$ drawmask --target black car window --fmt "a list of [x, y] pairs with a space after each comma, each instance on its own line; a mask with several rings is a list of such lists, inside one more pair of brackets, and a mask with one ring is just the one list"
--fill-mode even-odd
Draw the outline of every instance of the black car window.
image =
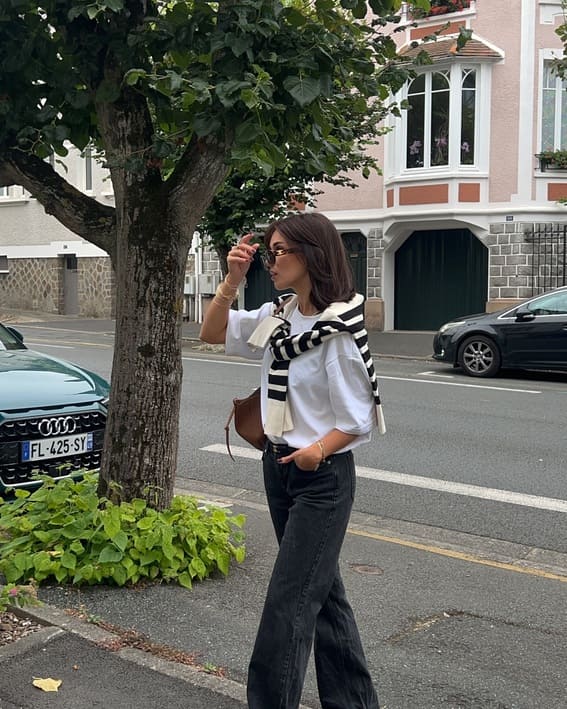
[[4, 326], [0, 325], [0, 350], [4, 349], [7, 350], [15, 350], [26, 349], [25, 345], [8, 330]]
[[567, 314], [567, 291], [560, 292], [551, 294], [538, 299], [532, 302], [527, 305], [528, 310], [536, 315], [563, 315]]

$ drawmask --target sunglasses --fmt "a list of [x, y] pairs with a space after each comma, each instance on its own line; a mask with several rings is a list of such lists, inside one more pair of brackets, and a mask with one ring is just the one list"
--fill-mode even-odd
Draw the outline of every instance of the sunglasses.
[[265, 268], [269, 268], [274, 265], [275, 265], [277, 257], [283, 255], [291, 253], [296, 253], [301, 251], [301, 249], [296, 247], [294, 248], [281, 248], [273, 250], [264, 250], [261, 255], [262, 260]]

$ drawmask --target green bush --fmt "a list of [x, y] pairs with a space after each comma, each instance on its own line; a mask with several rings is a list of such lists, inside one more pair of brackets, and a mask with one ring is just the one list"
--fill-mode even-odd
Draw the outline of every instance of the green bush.
[[231, 559], [241, 562], [245, 555], [242, 527], [246, 518], [221, 509], [200, 507], [196, 498], [178, 496], [174, 498], [171, 507], [161, 512], [151, 509], [141, 498], [117, 506], [96, 494], [96, 474], [86, 474], [81, 480], [65, 479], [56, 483], [47, 477], [42, 477], [43, 484], [32, 493], [22, 490], [15, 491], [16, 499], [8, 502], [0, 500], [0, 571], [9, 583], [54, 579], [59, 583], [86, 584], [113, 583], [117, 585], [134, 584], [143, 579], [174, 581], [190, 589], [195, 578], [201, 580], [218, 569], [227, 576]]

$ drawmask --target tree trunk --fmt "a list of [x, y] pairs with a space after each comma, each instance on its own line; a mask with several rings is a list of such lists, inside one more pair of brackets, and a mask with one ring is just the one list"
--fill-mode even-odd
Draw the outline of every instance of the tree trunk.
[[170, 505], [177, 462], [178, 440], [178, 422], [182, 376], [181, 337], [182, 295], [188, 244], [186, 238], [181, 238], [168, 216], [167, 207], [156, 198], [151, 204], [130, 205], [126, 219], [120, 219], [117, 229], [117, 312], [110, 409], [99, 481], [99, 493], [116, 502], [138, 498], [146, 499], [153, 508], [162, 509]]

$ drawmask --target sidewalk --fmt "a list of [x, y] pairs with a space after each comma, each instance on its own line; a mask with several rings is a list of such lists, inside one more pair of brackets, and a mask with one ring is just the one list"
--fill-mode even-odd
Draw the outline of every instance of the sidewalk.
[[[354, 513], [341, 557], [341, 571], [359, 624], [370, 668], [385, 709], [565, 709], [565, 668], [567, 664], [567, 619], [564, 611], [567, 593], [567, 555]], [[148, 585], [135, 588], [43, 588], [39, 594], [48, 605], [30, 612], [53, 626], [0, 650], [0, 708], [54, 706], [61, 709], [102, 708], [234, 709], [245, 706], [246, 670], [276, 549], [267, 509], [260, 493], [191, 481], [189, 491], [247, 514], [247, 559], [240, 565], [233, 565], [229, 577], [205, 580], [190, 591], [174, 585]], [[310, 663], [302, 702], [305, 707], [319, 708], [314, 671]], [[62, 679], [58, 693], [45, 694], [31, 684], [34, 677]], [[222, 668], [224, 679], [171, 660], [193, 658], [212, 672]], [[141, 648], [167, 646], [166, 660]], [[111, 623], [115, 633], [100, 629], [96, 623]], [[70, 608], [81, 614], [82, 620], [63, 611]]]

